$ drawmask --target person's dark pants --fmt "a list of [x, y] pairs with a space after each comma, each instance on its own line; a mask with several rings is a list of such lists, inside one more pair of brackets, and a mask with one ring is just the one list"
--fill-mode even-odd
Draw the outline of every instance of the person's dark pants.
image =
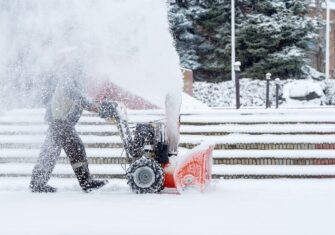
[[[46, 138], [42, 146], [39, 157], [35, 166], [33, 170], [30, 185], [30, 187], [37, 187], [46, 185], [54, 168], [59, 157], [62, 149], [63, 148], [70, 161], [72, 167], [79, 181], [80, 185], [83, 185], [83, 180], [87, 180], [86, 178], [89, 177], [88, 164], [85, 148], [83, 143], [75, 129], [74, 126], [63, 121], [53, 121], [49, 126], [47, 131]], [[86, 174], [84, 179], [82, 178], [84, 173]]]

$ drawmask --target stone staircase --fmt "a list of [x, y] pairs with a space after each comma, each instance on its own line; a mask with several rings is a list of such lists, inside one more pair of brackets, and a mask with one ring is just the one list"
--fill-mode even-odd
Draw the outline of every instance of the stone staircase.
[[[274, 110], [252, 109], [231, 110], [233, 109], [182, 112], [181, 121], [181, 132], [180, 155], [204, 140], [209, 140], [216, 143], [213, 158], [213, 177], [230, 179], [241, 178], [335, 178], [335, 109], [329, 108], [312, 108], [306, 109], [290, 108]], [[29, 176], [38, 155], [47, 127], [43, 122], [44, 109], [32, 109], [30, 110], [13, 110], [0, 115], [0, 176]], [[125, 164], [121, 141], [116, 126], [106, 122], [93, 114], [84, 113], [76, 129], [80, 134], [87, 148], [91, 171], [98, 177], [123, 177], [125, 171], [121, 166]], [[147, 111], [129, 111], [129, 120], [132, 124], [140, 122], [146, 122], [164, 119], [164, 113], [160, 110], [149, 110]], [[62, 152], [59, 162], [54, 172], [55, 177], [69, 177], [73, 176], [71, 168], [64, 153]]]

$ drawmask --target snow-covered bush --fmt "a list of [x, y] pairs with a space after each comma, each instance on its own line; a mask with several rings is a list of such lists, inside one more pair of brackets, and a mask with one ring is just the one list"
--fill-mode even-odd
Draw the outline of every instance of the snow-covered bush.
[[[235, 87], [233, 81], [227, 81], [225, 82], [217, 83], [195, 82], [193, 87], [194, 89], [193, 91], [194, 97], [198, 99], [206, 104], [211, 107], [227, 107], [235, 105]], [[260, 80], [253, 80], [244, 78], [240, 80], [241, 106], [265, 106], [266, 85], [266, 81]], [[275, 104], [275, 82], [271, 80], [270, 85], [270, 98], [272, 103]], [[285, 84], [291, 80], [286, 80], [284, 81], [280, 81], [281, 87]], [[282, 93], [282, 89], [279, 90], [280, 97]]]
[[318, 71], [314, 68], [310, 66], [307, 65], [302, 67], [302, 70], [304, 74], [306, 79], [311, 79], [319, 81], [325, 80], [325, 74]]
[[[315, 81], [308, 79], [299, 81], [300, 85], [293, 86], [289, 84], [296, 84], [297, 80], [292, 80], [283, 80], [279, 82], [280, 86], [279, 99], [281, 105], [335, 105], [335, 80], [323, 81]], [[217, 83], [197, 82], [193, 83], [193, 91], [194, 97], [211, 107], [230, 107], [235, 105], [235, 87], [233, 81], [228, 81]], [[241, 79], [240, 82], [241, 105], [245, 107], [265, 107], [265, 103], [266, 81], [261, 80]], [[287, 94], [285, 95], [283, 89], [285, 86], [287, 89], [290, 88], [292, 95], [303, 92], [305, 94], [315, 92], [320, 98], [307, 101], [298, 101], [293, 104], [292, 101]], [[270, 87], [270, 99], [273, 105], [275, 105], [275, 82], [271, 80]], [[303, 86], [307, 89], [302, 89]]]
[[324, 94], [325, 94], [324, 103], [326, 105], [335, 105], [335, 80], [327, 80], [329, 81], [324, 81], [322, 82]]

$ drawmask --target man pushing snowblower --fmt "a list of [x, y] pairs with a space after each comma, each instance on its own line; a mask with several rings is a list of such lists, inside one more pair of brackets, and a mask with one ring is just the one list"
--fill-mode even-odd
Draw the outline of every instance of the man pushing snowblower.
[[[96, 180], [91, 177], [89, 170], [85, 147], [83, 143], [75, 129], [75, 127], [84, 109], [93, 112], [98, 112], [101, 117], [106, 118], [113, 118], [118, 117], [119, 124], [125, 124], [128, 132], [125, 134], [123, 129], [119, 129], [122, 137], [128, 140], [124, 146], [126, 150], [132, 149], [137, 147], [139, 151], [143, 144], [144, 139], [139, 140], [137, 135], [137, 146], [134, 146], [131, 135], [128, 128], [127, 118], [123, 116], [121, 120], [121, 112], [122, 105], [115, 102], [93, 102], [86, 98], [82, 90], [82, 85], [78, 74], [73, 75], [72, 72], [67, 71], [66, 76], [59, 81], [51, 98], [48, 104], [45, 118], [49, 126], [46, 137], [41, 149], [38, 160], [33, 170], [30, 185], [31, 192], [56, 192], [57, 189], [47, 184], [61, 152], [62, 148], [68, 157], [71, 165], [82, 189], [87, 192], [104, 186], [107, 182], [106, 180]], [[166, 145], [164, 149], [166, 156], [176, 155], [179, 141], [178, 121], [179, 113], [173, 112], [168, 97], [167, 102], [167, 107], [170, 107], [168, 112], [172, 114], [168, 115], [176, 120], [170, 122], [168, 134], [170, 141], [169, 147]], [[146, 130], [142, 128], [138, 134], [143, 137]], [[133, 152], [129, 152], [133, 158]], [[142, 141], [140, 146], [138, 141]]]
[[[131, 7], [134, 1], [124, 1], [110, 4], [113, 14], [108, 13], [108, 17], [96, 17], [94, 24], [87, 20], [85, 14], [79, 14], [72, 20], [72, 14], [68, 14], [70, 18], [66, 18], [63, 24], [54, 25], [59, 33], [52, 35], [53, 43], [37, 45], [41, 54], [40, 59], [34, 65], [49, 70], [55, 70], [55, 77], [63, 79], [59, 83], [52, 97], [48, 110], [49, 129], [37, 163], [33, 170], [30, 187], [33, 192], [52, 192], [56, 190], [46, 184], [63, 147], [69, 159], [81, 187], [86, 191], [103, 186], [107, 182], [92, 179], [88, 167], [85, 149], [83, 144], [75, 130], [75, 126], [81, 115], [83, 109], [99, 113], [101, 117], [108, 119], [116, 119], [122, 139], [123, 144], [128, 156], [131, 160], [126, 175], [129, 184], [135, 192], [144, 193], [158, 192], [164, 188], [169, 186], [181, 189], [187, 186], [198, 186], [202, 189], [209, 182], [210, 174], [211, 145], [204, 144], [199, 146], [182, 156], [177, 152], [179, 140], [179, 113], [181, 101], [181, 94], [183, 85], [179, 59], [169, 27], [166, 5], [160, 1], [148, 0], [140, 3], [141, 8]], [[106, 100], [96, 104], [87, 100], [80, 89], [82, 80], [86, 76], [80, 74], [84, 72], [98, 78], [104, 79], [152, 103], [155, 107], [165, 109], [166, 121], [161, 123], [141, 123], [136, 126], [135, 133], [130, 133], [126, 116], [122, 116], [122, 105]], [[114, 22], [124, 22], [121, 26]], [[45, 33], [50, 31], [44, 29], [41, 34]], [[86, 11], [91, 14], [91, 8]], [[70, 44], [76, 47], [66, 47]], [[47, 33], [45, 39], [50, 37]], [[66, 68], [63, 73], [62, 67]]]
[[86, 192], [103, 186], [108, 182], [105, 180], [96, 180], [92, 178], [88, 166], [88, 162], [84, 145], [75, 129], [75, 126], [79, 119], [84, 109], [93, 112], [98, 112], [99, 108], [97, 104], [92, 102], [83, 95], [82, 90], [82, 85], [77, 77], [72, 76], [61, 78], [54, 92], [47, 108], [46, 117], [49, 127], [47, 131], [46, 138], [42, 146], [38, 160], [33, 170], [30, 185], [31, 192], [55, 192], [56, 188], [47, 185], [49, 179], [63, 148], [70, 161], [70, 163], [82, 189]]
[[83, 143], [75, 129], [77, 123], [84, 109], [93, 112], [97, 112], [101, 118], [114, 121], [118, 128], [127, 157], [129, 165], [126, 174], [127, 182], [135, 193], [156, 193], [165, 188], [176, 188], [179, 192], [188, 187], [199, 187], [201, 191], [209, 184], [211, 176], [211, 156], [213, 148], [211, 144], [203, 144], [183, 155], [178, 154], [179, 134], [179, 116], [181, 101], [181, 89], [172, 86], [161, 94], [161, 99], [165, 101], [165, 112], [166, 120], [161, 122], [138, 123], [133, 134], [130, 130], [125, 107], [120, 103], [109, 100], [90, 101], [83, 93], [83, 86], [86, 76], [83, 63], [77, 49], [69, 49], [60, 51], [56, 69], [57, 73], [58, 83], [48, 104], [46, 115], [46, 120], [49, 125], [45, 140], [42, 146], [38, 160], [33, 170], [30, 185], [31, 192], [56, 192], [55, 188], [48, 185], [48, 181], [63, 148], [69, 159], [70, 163], [82, 189], [87, 192], [104, 186], [108, 181], [93, 179], [90, 173], [85, 148]]
[[92, 178], [89, 171], [85, 147], [77, 133], [75, 127], [84, 109], [93, 112], [98, 112], [100, 117], [115, 122], [120, 133], [123, 145], [129, 161], [129, 166], [126, 173], [127, 183], [135, 193], [156, 193], [166, 188], [175, 188], [179, 192], [189, 187], [197, 187], [202, 191], [209, 185], [211, 177], [211, 161], [213, 145], [203, 143], [182, 156], [178, 155], [177, 150], [179, 142], [179, 111], [177, 111], [173, 101], [175, 97], [166, 95], [166, 122], [137, 123], [134, 133], [130, 132], [126, 110], [122, 104], [107, 100], [103, 100], [99, 102], [92, 102], [83, 95], [80, 81], [73, 77], [67, 78], [59, 82], [53, 94], [46, 113], [46, 119], [50, 125], [36, 165], [33, 170], [30, 185], [31, 192], [56, 192], [55, 188], [47, 184], [53, 170], [63, 148], [70, 161], [70, 163], [82, 189], [86, 192], [102, 187], [106, 184], [107, 180], [97, 180]]

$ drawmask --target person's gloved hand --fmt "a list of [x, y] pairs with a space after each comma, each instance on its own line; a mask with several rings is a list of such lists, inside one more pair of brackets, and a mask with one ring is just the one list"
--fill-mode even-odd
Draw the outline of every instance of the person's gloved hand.
[[105, 101], [101, 101], [98, 109], [100, 110], [98, 112], [100, 117], [105, 119], [108, 118], [115, 118], [117, 115], [117, 111], [118, 103], [116, 102], [111, 101], [107, 101], [103, 100]]
[[95, 101], [93, 102], [91, 102], [90, 105], [90, 110], [88, 111], [99, 113], [99, 109], [100, 105], [99, 102]]

